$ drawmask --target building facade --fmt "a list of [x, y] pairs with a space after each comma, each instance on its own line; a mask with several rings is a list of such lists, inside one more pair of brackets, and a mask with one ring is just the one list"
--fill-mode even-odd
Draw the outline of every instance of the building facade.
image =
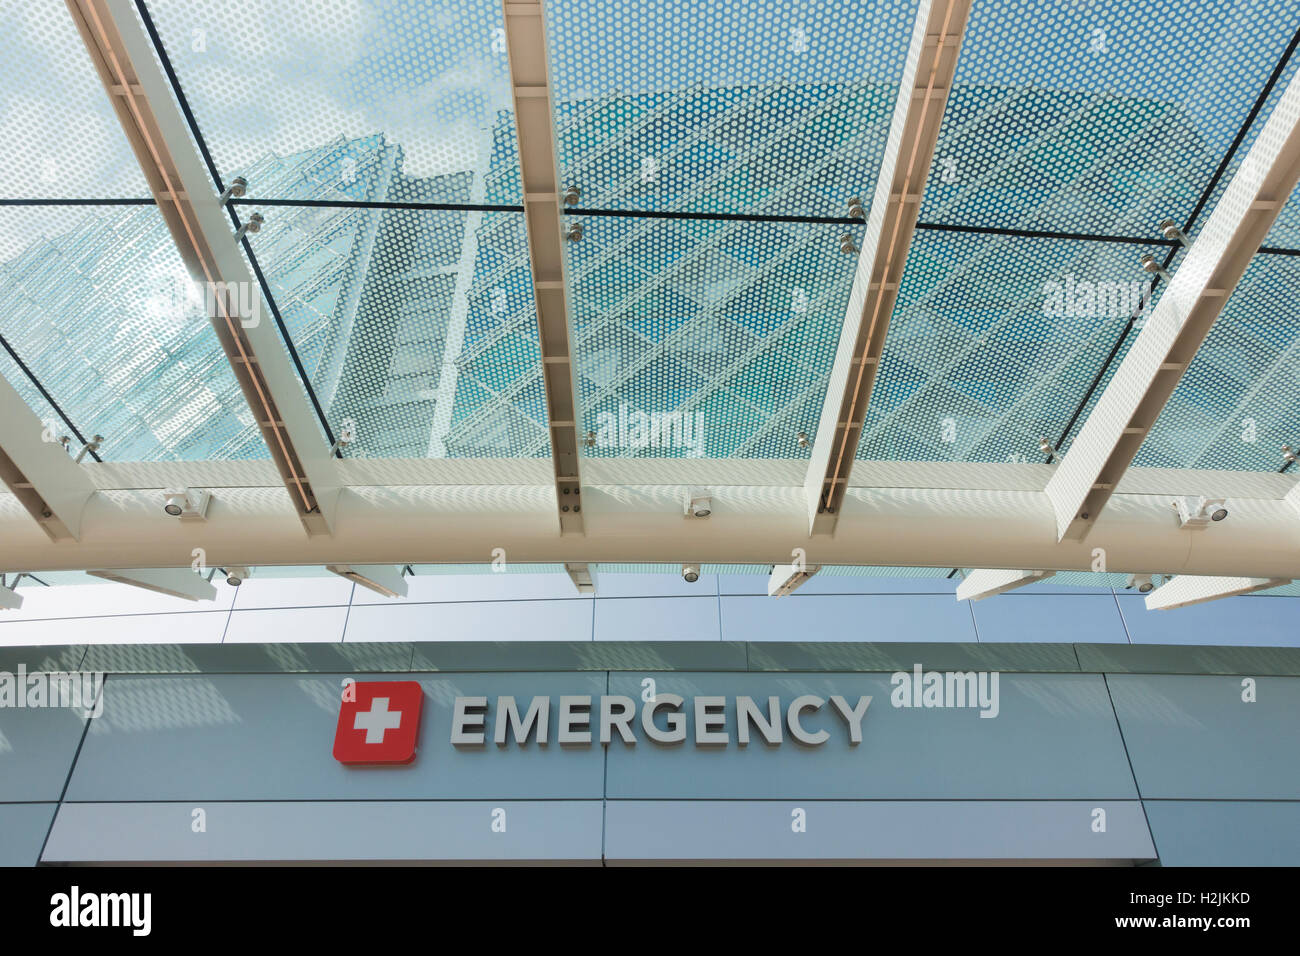
[[[0, 622], [0, 861], [9, 864], [127, 861], [457, 861], [618, 863], [644, 861], [981, 861], [1274, 865], [1300, 862], [1300, 763], [1293, 718], [1300, 701], [1300, 661], [1291, 596], [1237, 597], [1174, 612], [1149, 612], [1128, 592], [1046, 583], [976, 604], [955, 601], [950, 578], [818, 575], [793, 597], [769, 599], [759, 575], [705, 573], [695, 584], [631, 568], [598, 573], [598, 597], [576, 595], [563, 571], [413, 575], [408, 596], [390, 601], [338, 578], [253, 577], [206, 609], [112, 585], [24, 586], [25, 607]], [[388, 766], [344, 763], [337, 757], [340, 729], [357, 710], [406, 713], [393, 683], [415, 682], [420, 702], [412, 760]], [[60, 700], [51, 681], [38, 697], [31, 673], [91, 674], [101, 696]]]

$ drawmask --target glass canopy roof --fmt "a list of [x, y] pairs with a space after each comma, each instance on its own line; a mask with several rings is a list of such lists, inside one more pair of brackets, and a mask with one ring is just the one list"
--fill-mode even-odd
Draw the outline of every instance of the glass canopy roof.
[[[581, 450], [586, 457], [801, 459], [815, 440], [865, 229], [848, 202], [870, 212], [916, 11], [913, 0], [708, 4], [678, 2], [623, 8], [581, 0], [550, 0], [546, 9], [558, 181], [582, 191], [564, 218], [584, 231], [565, 251]], [[550, 458], [551, 449], [502, 6], [489, 0], [328, 0], [311, 8], [285, 0], [144, 0], [139, 7], [221, 189], [237, 174], [249, 182], [236, 210], [266, 216], [248, 247], [306, 391], [330, 429], [354, 431], [347, 458]], [[1156, 227], [1170, 217], [1194, 239], [1295, 69], [1296, 8], [1286, 0], [1069, 3], [974, 1], [857, 454], [862, 460], [1041, 462], [1040, 440], [1069, 445], [1164, 289], [1138, 262], [1149, 251], [1176, 273], [1182, 254]], [[266, 458], [268, 452], [65, 6], [0, 0], [0, 56], [17, 69], [0, 97], [0, 373], [59, 434], [105, 437], [99, 456], [116, 461]], [[1282, 443], [1300, 444], [1299, 323], [1292, 310], [1300, 265], [1300, 199], [1292, 197], [1134, 461], [1137, 466], [1277, 471]], [[647, 437], [636, 420], [665, 423]]]

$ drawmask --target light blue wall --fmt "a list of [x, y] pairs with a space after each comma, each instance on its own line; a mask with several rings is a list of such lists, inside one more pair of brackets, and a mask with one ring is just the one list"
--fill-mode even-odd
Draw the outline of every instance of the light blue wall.
[[[1293, 650], [1078, 645], [680, 643], [672, 645], [588, 641], [565, 644], [302, 644], [69, 648], [52, 657], [46, 649], [0, 649], [0, 670], [25, 657], [46, 665], [73, 660], [109, 669], [103, 714], [88, 723], [68, 711], [0, 709], [0, 863], [31, 864], [50, 833], [43, 860], [386, 859], [625, 861], [687, 859], [1028, 859], [1256, 864], [1300, 864], [1300, 752], [1293, 721], [1300, 704], [1300, 659]], [[810, 715], [808, 724], [833, 731], [826, 744], [705, 748], [655, 745], [638, 731], [636, 745], [455, 747], [450, 744], [451, 701], [456, 695], [517, 696], [614, 693], [640, 700], [650, 679], [656, 693], [778, 696], [783, 706], [799, 694], [872, 696], [857, 747], [831, 712]], [[344, 768], [331, 755], [343, 676], [361, 679], [417, 679], [426, 693], [419, 756], [409, 767]], [[892, 707], [890, 671], [1000, 668], [1000, 714], [987, 720], [976, 709]], [[1255, 676], [1255, 701], [1242, 700], [1242, 673], [1258, 666], [1275, 673]], [[1186, 666], [1239, 673], [1141, 673]], [[192, 829], [195, 808], [204, 810], [206, 830]], [[505, 832], [492, 828], [497, 809], [504, 812]], [[801, 832], [790, 827], [797, 810], [807, 823]]]
[[706, 574], [690, 585], [675, 574], [597, 573], [597, 597], [579, 595], [564, 573], [421, 574], [409, 579], [410, 595], [393, 601], [339, 578], [254, 577], [237, 589], [219, 585], [217, 602], [196, 604], [113, 584], [22, 587], [24, 609], [0, 614], [0, 646], [33, 644], [468, 641], [792, 641], [1090, 643], [1300, 646], [1300, 598], [1256, 595], [1170, 611], [1146, 611], [1141, 595], [1107, 588], [1076, 588], [1047, 582], [975, 603], [955, 600], [956, 577], [894, 578], [827, 574], [814, 576], [797, 593], [774, 602], [766, 596], [766, 575]]

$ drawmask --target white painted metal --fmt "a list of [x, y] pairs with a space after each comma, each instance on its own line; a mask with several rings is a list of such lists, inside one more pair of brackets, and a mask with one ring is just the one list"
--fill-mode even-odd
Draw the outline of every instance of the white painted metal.
[[74, 539], [78, 537], [82, 509], [93, 493], [94, 486], [87, 476], [83, 466], [76, 464], [57, 440], [57, 435], [47, 432], [43, 423], [5, 379], [0, 376], [0, 479], [30, 516], [51, 540]]
[[539, 331], [559, 528], [561, 535], [581, 535], [584, 529], [579, 446], [575, 371], [570, 342], [562, 209], [555, 140], [543, 4], [538, 0], [504, 0], [505, 41], [508, 54], [524, 195], [524, 207]]
[[921, 0], [905, 65], [885, 151], [870, 208], [854, 280], [805, 481], [809, 527], [814, 534], [833, 534], [855, 456], [927, 178], [972, 0]]
[[768, 595], [772, 597], [783, 597], [795, 591], [821, 568], [816, 565], [792, 564], [783, 564], [774, 566], [770, 574], [767, 589]]
[[977, 601], [1049, 578], [1056, 572], [1052, 571], [1031, 570], [975, 569], [968, 573], [957, 586], [956, 593], [957, 600], [966, 600]]
[[1285, 495], [1284, 499], [1291, 508], [1298, 514], [1300, 514], [1300, 481], [1296, 481]]
[[[584, 476], [593, 485], [663, 485], [708, 488], [723, 508], [730, 487], [787, 487], [801, 484], [806, 463], [796, 460], [682, 459], [592, 459], [584, 464]], [[536, 459], [351, 459], [336, 463], [343, 486], [476, 485], [501, 488], [547, 484], [552, 477], [549, 461]], [[852, 471], [849, 487], [964, 490], [1043, 491], [1054, 467], [1036, 463], [895, 462], [859, 460]], [[271, 486], [279, 480], [274, 464], [268, 461], [210, 461], [184, 462], [122, 462], [84, 463], [83, 472], [97, 490], [124, 490], [186, 486], [210, 489]], [[1118, 486], [1119, 493], [1161, 495], [1170, 499], [1180, 495], [1203, 494], [1209, 497], [1284, 498], [1296, 483], [1293, 475], [1264, 472], [1129, 468]]]
[[383, 565], [347, 565], [333, 564], [327, 566], [327, 570], [339, 575], [361, 586], [387, 597], [405, 597], [408, 592], [408, 586], [401, 566]]
[[216, 598], [216, 588], [212, 583], [188, 568], [156, 568], [152, 569], [101, 569], [87, 570], [87, 574], [115, 582], [191, 601], [210, 601]]
[[1300, 578], [1300, 513], [1283, 498], [1235, 498], [1231, 518], [1199, 533], [1180, 529], [1167, 496], [1116, 494], [1088, 543], [1056, 540], [1053, 506], [1043, 492], [850, 487], [841, 516], [842, 534], [808, 540], [806, 502], [800, 486], [713, 488], [718, 508], [707, 522], [681, 517], [682, 488], [674, 486], [591, 486], [584, 493], [587, 536], [567, 538], [555, 534], [553, 489], [548, 485], [484, 488], [478, 485], [350, 488], [341, 499], [335, 535], [305, 537], [283, 488], [225, 488], [217, 492], [205, 523], [185, 523], [164, 515], [157, 490], [99, 492], [86, 504], [78, 545], [51, 542], [11, 496], [0, 495], [0, 567], [33, 571], [88, 568], [189, 566], [195, 548], [203, 548], [207, 566], [445, 563], [489, 563], [495, 548], [506, 548], [512, 563], [691, 562], [764, 565], [803, 546], [809, 564], [1092, 570], [1100, 558], [1107, 571]]
[[1293, 78], [1278, 100], [1258, 138], [1236, 172], [1138, 336], [1065, 455], [1046, 489], [1055, 509], [1058, 539], [1082, 540], [1090, 535], [1095, 522], [1268, 232], [1280, 210], [1300, 180], [1300, 78]]
[[[65, 0], [187, 269], [203, 289], [215, 291], [204, 298], [213, 306], [212, 324], [290, 494], [294, 507], [309, 535], [331, 531], [340, 486], [325, 438], [294, 371], [236, 240], [147, 36], [129, 0]], [[260, 305], [256, 316], [239, 316], [219, 290], [247, 289]]]
[[566, 563], [565, 568], [567, 573], [578, 592], [584, 594], [594, 594], [596, 590], [594, 576], [589, 565], [584, 563]]
[[17, 610], [21, 609], [23, 603], [23, 599], [22, 595], [18, 594], [15, 589], [0, 585], [0, 610]]
[[1145, 603], [1148, 610], [1172, 609], [1280, 586], [1290, 583], [1290, 579], [1272, 578], [1198, 576], [1184, 574], [1175, 576], [1145, 597]]

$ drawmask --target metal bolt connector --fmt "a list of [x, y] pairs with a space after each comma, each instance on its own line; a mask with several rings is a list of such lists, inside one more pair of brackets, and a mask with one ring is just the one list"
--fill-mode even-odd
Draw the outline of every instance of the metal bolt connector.
[[246, 194], [248, 182], [244, 177], [235, 177], [228, 186], [222, 193], [219, 201], [222, 206], [226, 205], [231, 197], [242, 198]]
[[259, 213], [253, 213], [245, 224], [241, 225], [234, 235], [235, 242], [239, 242], [249, 233], [256, 233], [260, 232], [261, 227], [265, 220], [263, 216]]

